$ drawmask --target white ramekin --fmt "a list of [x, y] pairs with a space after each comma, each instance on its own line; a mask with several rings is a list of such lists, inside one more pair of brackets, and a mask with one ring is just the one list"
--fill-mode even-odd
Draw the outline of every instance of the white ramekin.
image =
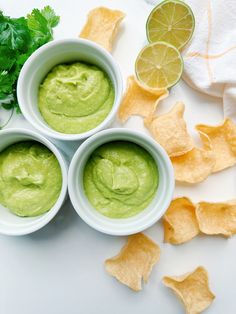
[[[42, 46], [33, 53], [25, 63], [19, 75], [17, 87], [17, 97], [22, 112], [24, 116], [34, 127], [45, 135], [60, 140], [82, 140], [96, 133], [111, 124], [114, 119], [120, 103], [123, 91], [123, 81], [119, 67], [111, 55], [105, 49], [93, 42], [83, 39], [64, 39], [53, 41]], [[98, 66], [106, 72], [110, 78], [113, 84], [115, 92], [115, 98], [112, 109], [104, 121], [95, 128], [83, 133], [77, 134], [66, 134], [58, 132], [51, 128], [44, 120], [38, 108], [38, 90], [40, 84], [48, 72], [55, 66], [55, 65], [75, 61], [84, 61]]]
[[58, 199], [53, 207], [46, 213], [42, 215], [35, 217], [21, 217], [17, 216], [12, 213], [6, 208], [0, 204], [0, 233], [7, 235], [23, 235], [31, 233], [41, 228], [47, 224], [57, 213], [61, 207], [67, 195], [67, 165], [63, 157], [59, 151], [49, 140], [42, 136], [32, 131], [25, 129], [10, 129], [6, 130], [0, 131], [0, 151], [4, 150], [7, 147], [12, 144], [22, 141], [29, 140], [33, 140], [39, 142], [43, 144], [53, 152], [59, 162], [62, 174], [62, 186], [60, 194]]
[[[116, 128], [102, 131], [94, 135], [82, 143], [76, 152], [69, 167], [68, 182], [68, 189], [72, 204], [79, 215], [88, 225], [101, 232], [112, 235], [127, 235], [136, 233], [144, 230], [152, 225], [159, 220], [169, 206], [173, 195], [174, 187], [174, 174], [171, 162], [167, 154], [163, 148], [150, 137], [139, 132], [126, 129]], [[159, 184], [156, 195], [150, 205], [138, 215], [124, 219], [111, 219], [101, 214], [93, 208], [85, 194], [83, 184], [83, 176], [85, 164], [91, 154], [96, 148], [105, 143], [118, 140], [129, 141], [138, 144], [147, 150], [153, 157], [158, 167], [159, 175]]]

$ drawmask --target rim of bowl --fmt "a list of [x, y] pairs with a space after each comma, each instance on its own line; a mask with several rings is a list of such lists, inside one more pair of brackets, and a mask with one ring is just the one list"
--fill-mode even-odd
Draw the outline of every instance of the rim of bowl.
[[[39, 131], [45, 135], [58, 140], [72, 141], [85, 139], [102, 130], [112, 123], [118, 110], [123, 94], [123, 80], [120, 68], [118, 64], [111, 54], [107, 51], [103, 47], [92, 41], [86, 39], [78, 38], [67, 38], [65, 39], [60, 39], [54, 40], [45, 44], [37, 49], [26, 61], [23, 66], [20, 72], [17, 83], [17, 96], [20, 108], [24, 116], [29, 123]], [[52, 128], [45, 122], [50, 130], [50, 131], [47, 130], [37, 122], [31, 120], [31, 115], [25, 110], [24, 95], [23, 91], [25, 83], [25, 77], [27, 73], [31, 63], [35, 61], [44, 51], [54, 47], [54, 46], [67, 44], [72, 43], [89, 46], [103, 54], [112, 66], [117, 80], [117, 85], [120, 87], [116, 90], [114, 85], [115, 91], [116, 99], [115, 99], [111, 110], [105, 119], [96, 127], [88, 131], [83, 133], [73, 134], [61, 133], [57, 131]]]
[[[168, 155], [161, 145], [148, 136], [138, 131], [121, 128], [112, 128], [114, 129], [103, 130], [84, 141], [77, 150], [74, 155], [70, 164], [68, 175], [68, 190], [71, 202], [78, 215], [91, 227], [103, 233], [111, 235], [122, 236], [138, 233], [148, 228], [158, 221], [163, 215], [167, 209], [172, 199], [174, 190], [175, 183], [173, 166], [172, 165]], [[108, 134], [126, 135], [132, 136], [137, 138], [141, 141], [143, 141], [150, 145], [159, 156], [159, 158], [154, 158], [159, 168], [161, 158], [165, 168], [166, 178], [168, 177], [168, 183], [166, 180], [166, 191], [160, 210], [156, 204], [155, 214], [147, 212], [143, 214], [143, 218], [139, 218], [138, 223], [128, 224], [126, 230], [113, 229], [112, 224], [107, 223], [107, 221], [120, 222], [120, 226], [124, 221], [135, 220], [140, 215], [138, 214], [129, 218], [120, 219], [110, 218], [103, 215], [97, 211], [96, 215], [92, 213], [91, 208], [92, 208], [96, 211], [90, 203], [85, 194], [83, 189], [83, 185], [78, 189], [76, 189], [75, 181], [76, 179], [78, 163], [81, 155], [91, 144], [101, 138], [105, 139]], [[85, 197], [90, 205], [90, 208], [84, 208], [79, 199], [78, 195], [86, 196]], [[108, 139], [98, 145], [97, 148], [104, 143], [108, 143], [114, 141], [119, 141], [119, 139]], [[133, 142], [142, 147], [143, 146], [133, 139], [121, 139], [120, 140]], [[152, 152], [148, 152], [153, 156]], [[145, 209], [140, 213], [144, 213]], [[159, 165], [157, 160], [157, 159], [159, 159]], [[91, 213], [88, 216], [87, 213]]]
[[[60, 194], [56, 202], [51, 209], [42, 215], [36, 216], [37, 219], [31, 224], [25, 227], [21, 227], [21, 229], [16, 231], [12, 230], [13, 231], [3, 232], [0, 227], [0, 234], [8, 235], [13, 236], [19, 236], [29, 234], [34, 232], [40, 229], [49, 223], [55, 216], [61, 208], [65, 200], [67, 195], [68, 177], [68, 167], [66, 162], [63, 156], [57, 147], [45, 137], [33, 131], [27, 129], [21, 128], [11, 128], [13, 129], [0, 130], [0, 137], [9, 134], [27, 135], [31, 136], [33, 140], [37, 141], [41, 143], [47, 147], [56, 157], [59, 163], [62, 175], [62, 185]], [[16, 141], [16, 143], [20, 141]]]

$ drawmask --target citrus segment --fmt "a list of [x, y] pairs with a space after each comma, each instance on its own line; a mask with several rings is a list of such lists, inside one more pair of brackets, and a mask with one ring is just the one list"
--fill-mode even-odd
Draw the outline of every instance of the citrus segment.
[[169, 88], [178, 82], [182, 74], [183, 68], [183, 61], [181, 55], [177, 49], [173, 46], [167, 43], [163, 42], [155, 42], [157, 43], [150, 44], [143, 48], [137, 57], [135, 65], [136, 75], [139, 81], [143, 84], [149, 88], [161, 90]]
[[162, 2], [153, 9], [148, 18], [146, 26], [147, 37], [150, 42], [164, 41], [174, 45], [177, 49], [181, 49], [188, 43], [192, 36], [194, 30], [195, 24], [194, 16], [190, 7], [185, 3], [181, 1], [175, 0], [167, 0]]

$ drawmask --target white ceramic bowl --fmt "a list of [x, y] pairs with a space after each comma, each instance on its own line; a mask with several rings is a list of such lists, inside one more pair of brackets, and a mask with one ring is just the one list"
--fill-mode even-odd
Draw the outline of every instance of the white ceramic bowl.
[[[88, 225], [101, 232], [112, 235], [127, 235], [136, 233], [146, 229], [159, 220], [169, 206], [173, 195], [174, 185], [174, 174], [171, 162], [167, 154], [162, 147], [158, 144], [150, 137], [136, 131], [117, 128], [119, 129], [111, 129], [99, 132], [83, 142], [76, 152], [69, 167], [68, 182], [69, 193], [73, 206], [79, 215]], [[95, 209], [91, 205], [85, 194], [83, 186], [83, 176], [85, 164], [93, 151], [98, 147], [105, 143], [118, 140], [130, 141], [139, 145], [146, 149], [153, 157], [158, 167], [159, 175], [159, 184], [156, 195], [148, 207], [140, 213], [133, 217], [122, 219], [111, 219], [101, 214]]]
[[57, 213], [61, 207], [67, 195], [67, 165], [58, 149], [48, 140], [44, 137], [32, 131], [24, 129], [9, 129], [7, 130], [0, 131], [0, 151], [4, 150], [8, 146], [17, 142], [28, 140], [34, 140], [43, 144], [52, 151], [57, 158], [61, 168], [62, 176], [62, 186], [60, 194], [58, 199], [54, 206], [46, 213], [42, 215], [35, 217], [19, 217], [10, 212], [9, 210], [0, 204], [0, 233], [7, 235], [23, 235], [31, 233], [41, 228], [47, 224]]
[[[111, 124], [117, 112], [121, 99], [123, 91], [123, 82], [119, 67], [111, 55], [104, 49], [95, 43], [84, 39], [64, 39], [62, 40], [56, 40], [46, 44], [41, 47], [31, 55], [29, 59], [25, 63], [19, 75], [17, 87], [17, 96], [20, 107], [25, 118], [38, 130], [47, 136], [62, 140], [82, 140], [96, 133]], [[39, 85], [50, 70], [55, 66], [55, 65], [75, 61], [84, 61], [96, 65], [105, 71], [110, 78], [113, 84], [115, 92], [115, 99], [112, 109], [104, 121], [95, 128], [83, 133], [77, 134], [66, 134], [58, 132], [51, 128], [44, 120], [38, 108], [38, 93]]]

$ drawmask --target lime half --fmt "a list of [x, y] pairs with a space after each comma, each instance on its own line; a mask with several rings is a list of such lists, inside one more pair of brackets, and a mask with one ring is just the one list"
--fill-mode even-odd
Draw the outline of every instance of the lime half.
[[164, 42], [157, 42], [148, 45], [142, 49], [138, 56], [136, 60], [135, 67], [136, 75], [138, 80], [145, 86], [153, 89], [160, 90], [167, 89], [176, 84], [179, 80], [182, 74], [183, 68], [183, 61], [180, 52], [172, 45], [168, 43]]
[[153, 9], [148, 18], [146, 26], [146, 30], [148, 41], [152, 43], [152, 42], [163, 41], [170, 43], [178, 49], [181, 50], [190, 40], [194, 31], [195, 25], [195, 21], [193, 13], [190, 7], [185, 3], [181, 1], [177, 0], [167, 0], [162, 2]]

